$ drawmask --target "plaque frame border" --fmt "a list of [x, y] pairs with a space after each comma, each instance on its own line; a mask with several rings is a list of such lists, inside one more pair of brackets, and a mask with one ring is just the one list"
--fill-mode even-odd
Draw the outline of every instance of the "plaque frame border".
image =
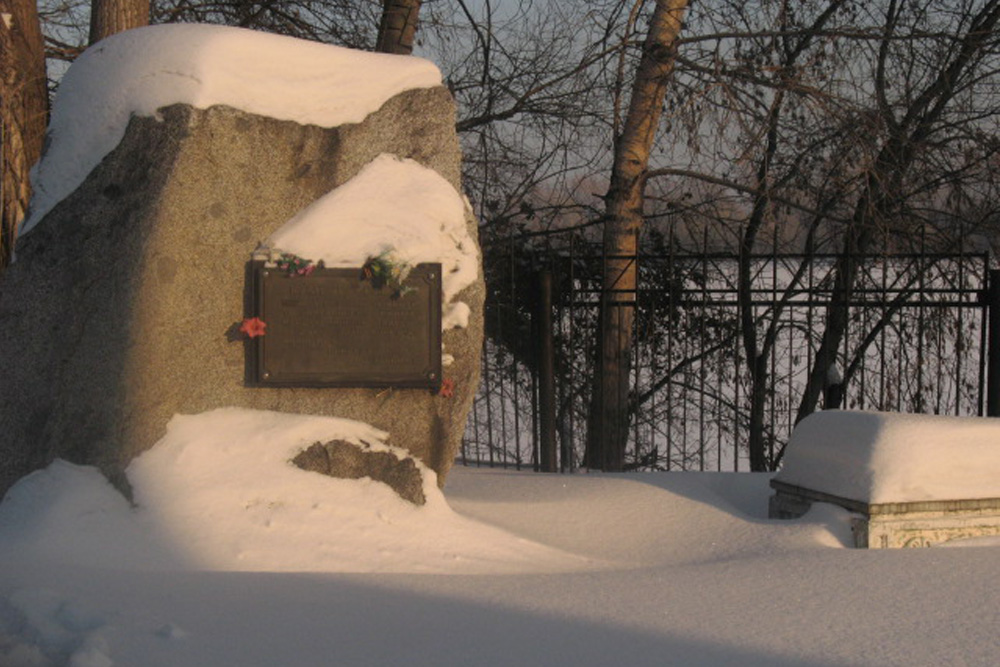
[[[412, 268], [407, 280], [426, 280], [430, 283], [428, 303], [428, 371], [425, 377], [405, 376], [391, 380], [366, 378], [362, 376], [330, 377], [326, 374], [318, 373], [312, 377], [307, 375], [290, 378], [283, 374], [275, 378], [265, 373], [267, 344], [267, 334], [246, 340], [247, 352], [245, 356], [247, 386], [266, 388], [374, 388], [427, 389], [435, 393], [440, 390], [443, 378], [442, 347], [442, 300], [441, 296], [442, 268], [440, 263], [421, 263]], [[260, 317], [266, 322], [266, 309], [264, 286], [268, 271], [281, 272], [278, 268], [258, 259], [248, 262], [249, 295], [246, 318]], [[316, 268], [311, 276], [281, 277], [283, 279], [307, 281], [315, 277], [333, 276], [362, 281], [362, 266], [343, 268]], [[378, 290], [386, 299], [393, 298], [389, 286]], [[406, 294], [397, 298], [406, 298]]]

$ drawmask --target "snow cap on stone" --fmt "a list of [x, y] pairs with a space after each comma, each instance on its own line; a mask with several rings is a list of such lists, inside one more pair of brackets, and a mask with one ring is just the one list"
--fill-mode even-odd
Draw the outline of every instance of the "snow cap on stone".
[[795, 426], [781, 469], [775, 480], [861, 502], [880, 503], [956, 500], [1000, 497], [1000, 420], [989, 418], [830, 410], [814, 413]]
[[34, 199], [20, 233], [28, 232], [48, 211], [76, 189], [93, 169], [121, 141], [131, 116], [155, 116], [160, 108], [181, 102], [202, 109], [221, 104], [262, 116], [327, 127], [360, 122], [389, 99], [406, 90], [440, 86], [442, 77], [436, 66], [422, 58], [369, 53], [287, 37], [231, 27], [175, 24], [146, 27], [119, 33], [94, 45], [77, 59], [61, 81], [52, 114], [46, 151], [33, 173]]

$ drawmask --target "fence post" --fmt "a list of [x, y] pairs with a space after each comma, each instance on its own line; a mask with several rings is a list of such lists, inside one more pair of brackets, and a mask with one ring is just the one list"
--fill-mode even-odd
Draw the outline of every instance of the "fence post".
[[538, 364], [539, 457], [539, 469], [543, 472], [557, 472], [555, 410], [556, 412], [555, 389], [554, 354], [552, 312], [552, 275], [550, 270], [542, 270], [538, 275], [538, 297], [535, 311]]
[[989, 270], [988, 279], [988, 296], [987, 300], [988, 322], [987, 382], [986, 415], [992, 417], [1000, 417], [1000, 270]]

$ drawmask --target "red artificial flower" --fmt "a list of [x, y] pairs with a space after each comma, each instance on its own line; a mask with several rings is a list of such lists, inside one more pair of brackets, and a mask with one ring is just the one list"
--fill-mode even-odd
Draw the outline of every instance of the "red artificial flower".
[[454, 393], [454, 381], [451, 379], [443, 379], [438, 394], [445, 398], [449, 398], [453, 397]]
[[254, 338], [258, 336], [262, 336], [266, 334], [266, 323], [258, 317], [252, 317], [244, 320], [239, 330], [250, 338]]

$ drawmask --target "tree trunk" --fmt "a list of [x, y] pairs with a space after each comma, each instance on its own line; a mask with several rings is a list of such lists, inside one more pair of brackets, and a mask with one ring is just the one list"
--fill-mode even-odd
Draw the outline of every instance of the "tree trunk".
[[148, 25], [149, 21], [150, 7], [150, 0], [92, 0], [89, 39], [91, 45], [111, 35], [130, 29]]
[[377, 38], [376, 51], [386, 53], [406, 55], [412, 54], [421, 0], [385, 0]]
[[605, 252], [597, 359], [592, 395], [592, 407], [587, 446], [587, 465], [616, 472], [623, 468], [629, 421], [629, 382], [637, 272], [638, 235], [643, 219], [642, 211], [645, 175], [675, 57], [675, 46], [688, 0], [657, 0], [635, 78], [630, 103], [621, 136], [617, 140], [609, 190], [606, 199], [606, 218], [603, 245]]
[[2, 154], [2, 170], [0, 174], [0, 273], [7, 264], [12, 253], [18, 226], [25, 216], [30, 198], [29, 170], [40, 157], [47, 123], [47, 88], [43, 42], [35, 0], [0, 0], [0, 114], [0, 150]]

